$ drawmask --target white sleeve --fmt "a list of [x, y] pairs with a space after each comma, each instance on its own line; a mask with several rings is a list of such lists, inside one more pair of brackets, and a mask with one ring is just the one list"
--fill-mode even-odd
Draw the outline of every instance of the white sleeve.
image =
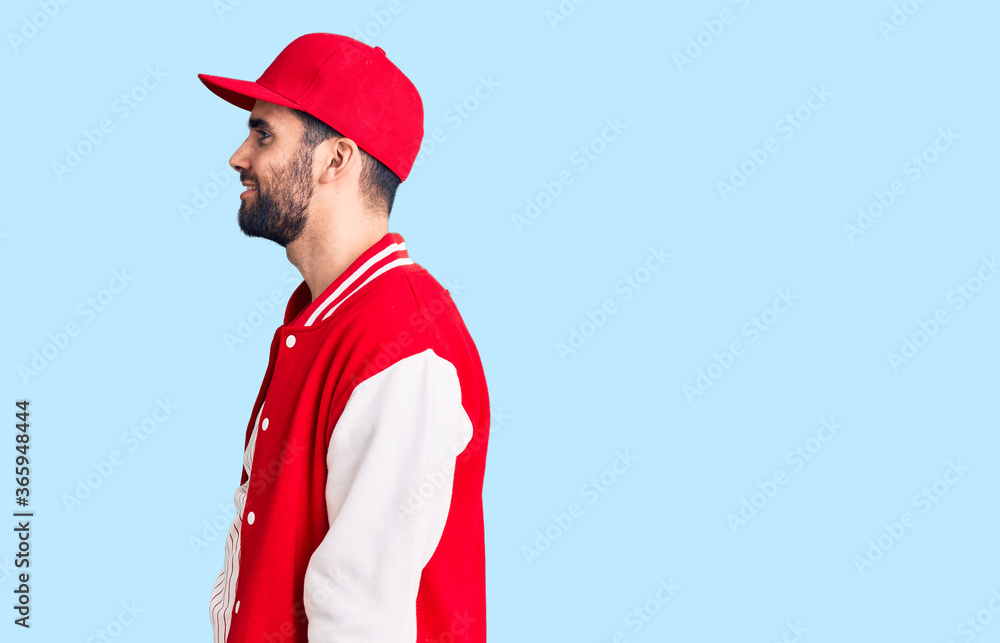
[[441, 537], [449, 511], [456, 457], [470, 441], [474, 429], [461, 403], [461, 387], [455, 367], [430, 349], [399, 361], [356, 386], [332, 432], [327, 455], [328, 474], [325, 493], [330, 529], [307, 564], [304, 585], [304, 606], [308, 621], [308, 640], [312, 643], [411, 643], [416, 640], [416, 599], [422, 570], [434, 552]]

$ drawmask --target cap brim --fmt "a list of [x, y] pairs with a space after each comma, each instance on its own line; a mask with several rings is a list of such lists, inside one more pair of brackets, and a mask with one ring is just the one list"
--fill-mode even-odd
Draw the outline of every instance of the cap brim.
[[247, 111], [251, 112], [257, 99], [295, 109], [303, 110], [300, 105], [268, 89], [256, 82], [208, 75], [204, 74], [198, 74], [198, 78], [215, 94], [224, 100]]

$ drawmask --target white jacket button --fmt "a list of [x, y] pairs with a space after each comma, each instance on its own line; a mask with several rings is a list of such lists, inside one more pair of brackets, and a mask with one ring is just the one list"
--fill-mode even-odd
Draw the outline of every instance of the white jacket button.
[[248, 524], [252, 525], [255, 519], [255, 515], [253, 511], [250, 511], [247, 516], [247, 520]]
[[294, 346], [295, 342], [295, 336], [293, 335], [289, 335], [286, 339], [286, 346], [290, 348]]

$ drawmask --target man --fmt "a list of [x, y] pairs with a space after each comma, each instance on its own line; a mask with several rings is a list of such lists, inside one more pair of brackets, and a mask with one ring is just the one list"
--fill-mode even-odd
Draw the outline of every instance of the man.
[[224, 565], [211, 594], [210, 613], [216, 642], [385, 643], [485, 641], [485, 598], [482, 490], [489, 425], [488, 393], [478, 352], [448, 292], [428, 272], [410, 259], [402, 236], [387, 231], [397, 185], [409, 175], [423, 136], [423, 106], [416, 88], [382, 51], [341, 35], [317, 33], [294, 39], [255, 82], [199, 74], [201, 81], [219, 97], [250, 112], [250, 134], [229, 161], [245, 186], [237, 219], [244, 234], [278, 242], [303, 277], [272, 340], [269, 363], [247, 427], [242, 483], [235, 496], [237, 513], [226, 544]]

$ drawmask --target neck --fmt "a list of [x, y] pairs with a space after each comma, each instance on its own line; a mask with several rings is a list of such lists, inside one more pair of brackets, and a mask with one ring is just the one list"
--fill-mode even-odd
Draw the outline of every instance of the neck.
[[313, 301], [365, 251], [388, 232], [387, 217], [364, 213], [359, 207], [349, 214], [325, 217], [310, 215], [300, 237], [286, 247], [286, 254], [289, 260], [299, 271], [309, 287]]

